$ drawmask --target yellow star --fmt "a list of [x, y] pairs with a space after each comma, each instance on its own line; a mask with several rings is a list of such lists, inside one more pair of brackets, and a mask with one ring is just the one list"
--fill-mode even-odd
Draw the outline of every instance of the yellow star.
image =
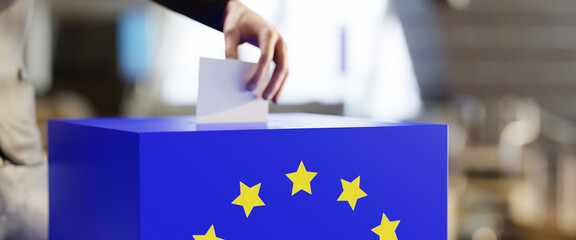
[[217, 237], [214, 230], [214, 225], [212, 225], [209, 229], [205, 235], [193, 235], [193, 238], [196, 240], [225, 240]]
[[305, 167], [302, 161], [301, 162], [297, 170], [297, 172], [286, 174], [287, 177], [293, 182], [292, 195], [293, 195], [301, 190], [302, 190], [312, 195], [310, 183], [317, 174], [316, 172], [308, 172]]
[[231, 203], [233, 204], [243, 206], [246, 216], [247, 217], [249, 216], [251, 211], [252, 211], [253, 207], [260, 206], [264, 206], [265, 204], [264, 203], [258, 195], [259, 193], [261, 183], [258, 184], [252, 187], [247, 187], [244, 183], [240, 182], [240, 195]]
[[400, 222], [399, 220], [397, 221], [390, 222], [386, 215], [384, 213], [382, 218], [381, 225], [380, 225], [372, 229], [373, 232], [380, 236], [380, 240], [396, 240], [398, 239], [396, 234], [395, 231]]
[[355, 206], [358, 199], [367, 196], [367, 195], [364, 191], [360, 189], [359, 184], [360, 186], [360, 176], [358, 176], [353, 182], [349, 182], [343, 179], [341, 179], [343, 190], [342, 194], [340, 196], [337, 201], [348, 201], [353, 211], [355, 208]]

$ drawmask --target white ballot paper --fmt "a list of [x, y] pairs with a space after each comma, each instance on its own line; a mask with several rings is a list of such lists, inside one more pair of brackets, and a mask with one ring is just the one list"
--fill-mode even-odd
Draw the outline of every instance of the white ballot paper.
[[220, 59], [200, 58], [199, 75], [199, 82], [196, 118], [196, 123], [262, 123], [267, 121], [268, 109], [268, 102], [262, 99], [261, 96], [267, 82], [261, 82], [256, 90], [251, 92], [246, 90], [246, 83], [256, 67], [256, 63], [248, 63], [233, 59]]

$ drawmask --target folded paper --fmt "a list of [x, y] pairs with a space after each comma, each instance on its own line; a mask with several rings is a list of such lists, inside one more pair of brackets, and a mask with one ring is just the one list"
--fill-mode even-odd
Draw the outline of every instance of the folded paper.
[[200, 58], [199, 83], [199, 88], [197, 106], [197, 123], [201, 124], [210, 123], [251, 123], [266, 122], [268, 113], [268, 102], [261, 98], [262, 92], [268, 82], [261, 82], [255, 90], [251, 92], [246, 90], [246, 84], [249, 78], [255, 72], [256, 64], [244, 62], [233, 59], [219, 60], [221, 59]]

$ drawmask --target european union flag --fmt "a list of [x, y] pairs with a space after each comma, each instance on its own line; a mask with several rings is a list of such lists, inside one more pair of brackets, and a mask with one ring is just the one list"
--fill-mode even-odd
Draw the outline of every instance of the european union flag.
[[385, 240], [408, 239], [447, 239], [447, 125], [407, 123], [382, 123], [343, 117], [306, 114], [272, 114], [267, 125], [195, 125], [194, 117], [104, 118], [77, 120], [53, 120], [49, 122], [50, 204], [50, 239], [193, 239], [197, 240], [234, 239], [375, 239]]

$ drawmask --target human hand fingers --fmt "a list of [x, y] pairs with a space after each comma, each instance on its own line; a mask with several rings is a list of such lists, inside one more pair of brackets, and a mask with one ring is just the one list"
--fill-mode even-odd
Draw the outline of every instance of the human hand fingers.
[[273, 96], [272, 101], [274, 104], [278, 104], [278, 103], [283, 91], [285, 83], [286, 83], [289, 73], [286, 73], [285, 76], [284, 80], [283, 80], [281, 85], [278, 91], [274, 97]]
[[270, 65], [273, 59], [274, 55], [274, 51], [276, 44], [278, 40], [278, 33], [272, 28], [264, 28], [259, 31], [257, 39], [258, 39], [258, 44], [261, 50], [261, 54], [254, 73], [249, 79], [247, 83], [247, 89], [250, 91], [256, 89], [259, 83], [263, 81], [261, 80], [266, 77]]
[[226, 58], [238, 59], [238, 46], [240, 43], [240, 39], [241, 35], [238, 29], [233, 29], [224, 32], [225, 40], [225, 54]]
[[267, 100], [271, 99], [276, 105], [280, 96], [281, 91], [289, 73], [289, 70], [287, 58], [287, 47], [283, 39], [280, 36], [275, 47], [274, 58], [273, 58], [276, 65], [275, 69], [270, 81], [263, 94], [263, 99]]

